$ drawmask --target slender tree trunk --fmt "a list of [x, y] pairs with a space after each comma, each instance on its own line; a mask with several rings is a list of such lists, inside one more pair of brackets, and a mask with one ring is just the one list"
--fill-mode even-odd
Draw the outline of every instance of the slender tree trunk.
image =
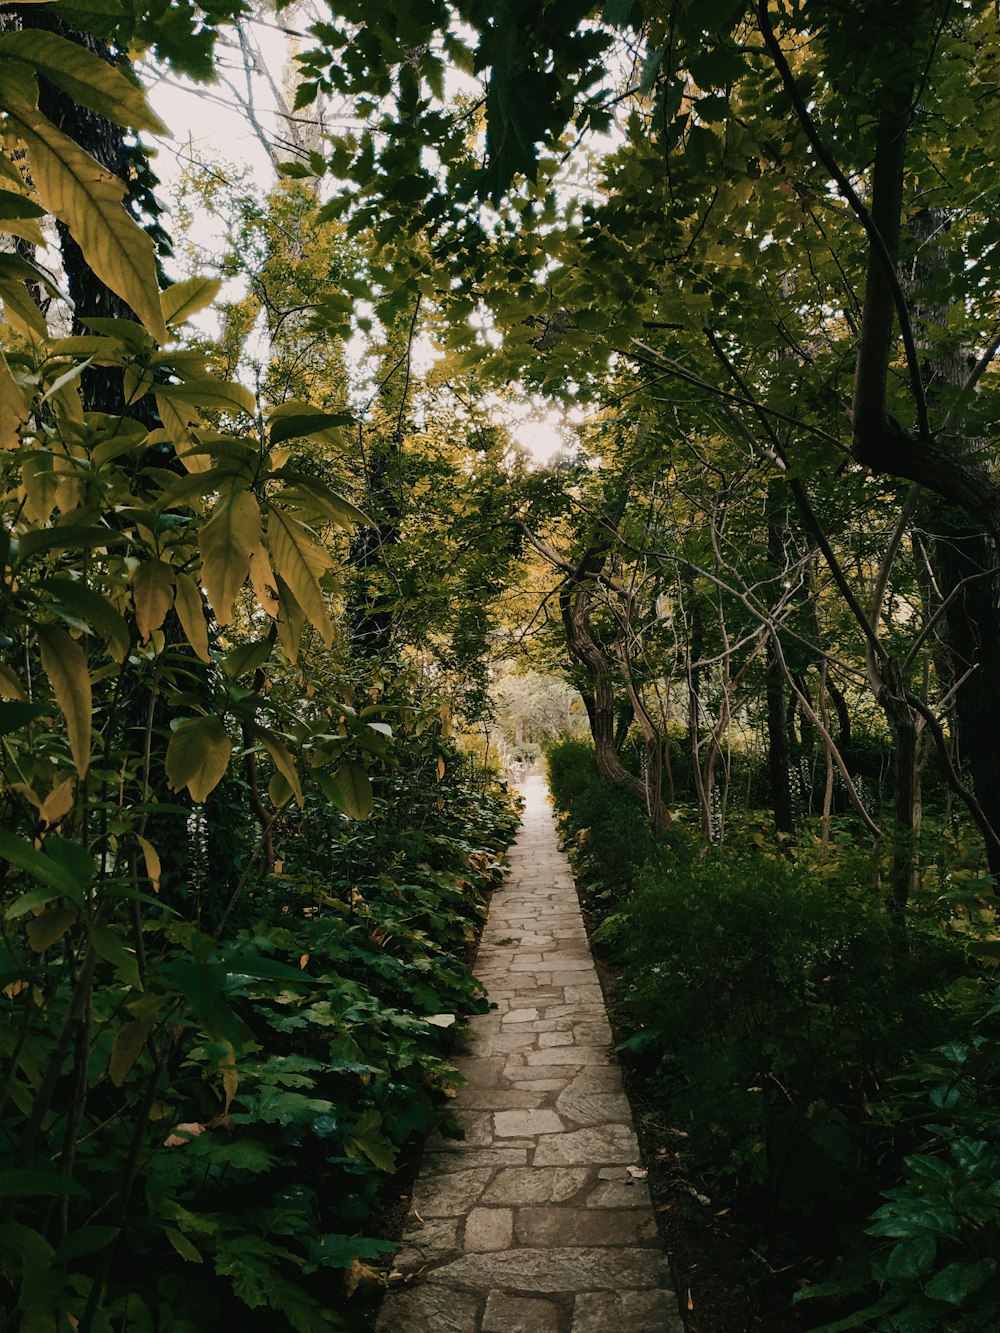
[[[786, 705], [784, 677], [774, 644], [769, 636], [767, 645], [765, 671], [769, 787], [776, 831], [794, 835], [794, 817], [790, 779], [791, 758], [788, 731], [788, 711]], [[768, 488], [767, 507], [767, 558], [774, 580], [780, 579], [785, 569], [785, 541], [787, 526], [780, 513], [778, 484], [773, 484]]]

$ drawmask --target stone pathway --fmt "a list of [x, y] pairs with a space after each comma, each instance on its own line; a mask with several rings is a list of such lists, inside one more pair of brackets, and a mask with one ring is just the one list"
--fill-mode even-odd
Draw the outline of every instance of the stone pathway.
[[568, 863], [560, 852], [542, 778], [530, 778], [522, 789], [527, 802], [521, 831], [508, 857], [513, 871], [505, 887], [494, 894], [476, 968], [495, 1008], [473, 1019], [469, 1053], [457, 1061], [467, 1081], [453, 1104], [465, 1136], [461, 1142], [433, 1136], [427, 1146], [396, 1268], [410, 1279], [387, 1295], [377, 1325], [378, 1333], [680, 1333], [684, 1331], [639, 1163], [638, 1146], [611, 1043], [611, 1034]]

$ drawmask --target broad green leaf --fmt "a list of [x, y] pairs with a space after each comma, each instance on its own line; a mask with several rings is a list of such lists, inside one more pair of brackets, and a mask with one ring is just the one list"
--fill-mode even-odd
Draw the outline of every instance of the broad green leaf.
[[24, 533], [20, 539], [20, 555], [22, 562], [32, 556], [44, 551], [97, 548], [121, 545], [124, 540], [123, 536], [106, 527], [77, 524], [60, 524], [53, 527], [37, 529]]
[[9, 735], [25, 727], [50, 711], [47, 705], [41, 704], [33, 704], [22, 701], [0, 702], [0, 735]]
[[170, 610], [174, 600], [175, 571], [162, 560], [151, 559], [143, 562], [135, 570], [132, 580], [132, 593], [136, 616], [136, 623], [142, 641], [147, 641], [155, 630], [160, 629]]
[[218, 294], [221, 284], [221, 279], [203, 277], [194, 277], [174, 284], [162, 291], [160, 297], [163, 316], [168, 326], [183, 323], [194, 314], [212, 304]]
[[156, 385], [156, 396], [188, 404], [196, 409], [213, 408], [232, 413], [246, 413], [253, 416], [256, 412], [256, 400], [253, 393], [244, 386], [234, 382], [226, 381], [207, 375], [196, 376], [192, 375], [179, 384]]
[[52, 1260], [53, 1264], [65, 1263], [95, 1253], [111, 1244], [120, 1235], [120, 1228], [116, 1226], [102, 1225], [92, 1225], [83, 1227], [67, 1236], [57, 1249]]
[[93, 949], [101, 958], [113, 965], [120, 980], [128, 986], [138, 991], [142, 989], [135, 953], [125, 943], [122, 937], [114, 930], [108, 927], [92, 926], [90, 930], [90, 938]]
[[276, 768], [284, 778], [293, 793], [300, 808], [304, 807], [304, 797], [294, 759], [282, 740], [273, 733], [262, 729], [260, 733], [262, 741]]
[[0, 857], [29, 874], [47, 888], [24, 895], [7, 909], [6, 915], [9, 920], [24, 914], [36, 906], [44, 906], [55, 898], [66, 897], [78, 905], [83, 904], [83, 895], [79, 879], [62, 864], [34, 848], [31, 844], [7, 830], [0, 830]]
[[52, 1171], [14, 1168], [0, 1171], [0, 1196], [12, 1197], [25, 1196], [83, 1196], [87, 1193], [79, 1184]]
[[168, 335], [160, 308], [153, 241], [121, 206], [126, 187], [50, 122], [37, 109], [37, 89], [28, 67], [11, 61], [0, 63], [0, 95], [12, 127], [28, 149], [32, 179], [44, 208], [66, 224], [95, 275], [126, 302], [157, 341], [166, 343]]
[[170, 1227], [164, 1227], [164, 1233], [174, 1249], [181, 1258], [190, 1262], [203, 1263], [203, 1257], [194, 1245], [177, 1229]]
[[42, 665], [66, 722], [69, 743], [79, 777], [85, 777], [89, 765], [92, 722], [92, 690], [86, 656], [80, 644], [65, 631], [52, 626], [40, 626], [37, 631], [40, 647]]
[[335, 801], [346, 814], [358, 820], [365, 820], [371, 816], [373, 808], [373, 798], [370, 780], [364, 768], [352, 761], [344, 761], [333, 775], [333, 782], [340, 801]]
[[333, 430], [354, 424], [354, 419], [349, 413], [331, 413], [322, 411], [297, 400], [291, 400], [272, 410], [269, 416], [269, 438], [272, 445], [278, 445], [291, 439], [322, 434], [327, 440], [336, 441]]
[[148, 105], [143, 89], [116, 68], [79, 43], [38, 28], [0, 34], [0, 58], [10, 57], [27, 62], [52, 83], [60, 87], [76, 102], [91, 109], [119, 126], [166, 135], [167, 129]]
[[210, 519], [199, 532], [199, 546], [202, 558], [202, 582], [220, 625], [231, 622], [233, 601], [249, 574], [252, 555], [261, 542], [261, 514], [256, 498], [247, 490], [231, 487], [221, 495]]
[[329, 555], [314, 542], [302, 524], [280, 509], [274, 508], [269, 512], [267, 537], [276, 572], [288, 587], [307, 618], [318, 631], [327, 647], [331, 646], [333, 639], [333, 629], [318, 580], [333, 565]]
[[182, 628], [189, 644], [201, 661], [206, 662], [210, 661], [207, 626], [201, 592], [194, 580], [184, 572], [178, 571], [175, 577], [175, 609]]
[[184, 720], [174, 731], [169, 742], [165, 762], [166, 773], [171, 790], [178, 791], [187, 786], [193, 801], [202, 802], [221, 780], [227, 768], [233, 745], [221, 719], [212, 715]]
[[[45, 211], [27, 195], [17, 192], [0, 189], [0, 220], [5, 220], [11, 218], [35, 218], [43, 216]], [[4, 38], [0, 37], [0, 43]]]
[[54, 907], [46, 910], [29, 922], [26, 929], [29, 942], [33, 950], [40, 953], [55, 943], [75, 924], [78, 914], [74, 908]]
[[87, 586], [82, 580], [63, 578], [52, 578], [41, 581], [40, 589], [55, 599], [53, 609], [76, 628], [83, 627], [96, 631], [123, 654], [128, 651], [130, 644], [129, 630], [124, 618], [118, 610], [106, 597]]
[[249, 671], [256, 670], [267, 662], [274, 648], [269, 638], [241, 645], [233, 650], [220, 662], [221, 669], [228, 677], [235, 679]]
[[138, 402], [150, 391], [154, 383], [154, 374], [152, 368], [137, 361], [131, 361], [124, 367], [122, 384], [125, 403], [130, 406]]
[[143, 855], [146, 872], [155, 893], [159, 893], [160, 888], [161, 864], [159, 855], [151, 842], [137, 833], [135, 837]]
[[5, 314], [13, 326], [25, 336], [43, 338], [47, 336], [48, 328], [41, 310], [20, 278], [7, 276], [0, 269], [0, 296], [4, 303]]
[[363, 1156], [382, 1171], [391, 1172], [395, 1169], [396, 1148], [381, 1131], [383, 1122], [381, 1113], [376, 1110], [368, 1110], [363, 1113], [353, 1131], [347, 1136], [345, 1144], [346, 1151], [353, 1156]]
[[17, 700], [23, 700], [25, 696], [23, 688], [15, 672], [4, 663], [0, 663], [0, 699]]
[[994, 1259], [987, 1258], [977, 1262], [959, 1261], [950, 1264], [933, 1276], [924, 1288], [926, 1295], [936, 1300], [940, 1300], [956, 1306], [960, 1305], [973, 1293], [979, 1290], [996, 1273], [997, 1263]]
[[54, 825], [72, 809], [75, 802], [76, 784], [72, 778], [68, 778], [56, 784], [42, 804], [39, 810], [39, 818], [48, 825]]
[[134, 1018], [122, 1024], [116, 1035], [108, 1065], [108, 1076], [115, 1087], [121, 1087], [145, 1046], [147, 1040], [155, 1022], [156, 1015], [153, 1011], [139, 1018]]
[[318, 516], [332, 520], [351, 532], [356, 525], [374, 526], [371, 520], [359, 509], [319, 479], [302, 474], [296, 470], [285, 467], [273, 474], [292, 483], [281, 492], [280, 497], [283, 501], [309, 510]]

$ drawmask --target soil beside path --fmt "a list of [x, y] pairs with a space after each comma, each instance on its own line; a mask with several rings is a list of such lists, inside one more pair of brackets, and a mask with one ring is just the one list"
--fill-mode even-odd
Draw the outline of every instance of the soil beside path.
[[521, 831], [509, 854], [512, 873], [505, 887], [494, 893], [476, 968], [496, 1008], [472, 1019], [469, 1050], [457, 1063], [467, 1081], [455, 1101], [454, 1117], [465, 1132], [460, 1142], [434, 1135], [428, 1142], [395, 1268], [411, 1279], [386, 1296], [377, 1324], [378, 1333], [604, 1333], [624, 1327], [631, 1333], [684, 1333], [657, 1233], [630, 1112], [611, 1044], [611, 1035], [569, 865], [559, 850], [544, 781], [533, 776], [522, 787], [526, 803]]

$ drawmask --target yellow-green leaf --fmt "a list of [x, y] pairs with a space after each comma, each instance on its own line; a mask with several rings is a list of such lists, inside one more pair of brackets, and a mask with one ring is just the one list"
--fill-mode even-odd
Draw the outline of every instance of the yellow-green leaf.
[[300, 781], [294, 760], [283, 741], [271, 732], [261, 732], [261, 739], [276, 768], [284, 778], [290, 789], [294, 793], [296, 801], [300, 808], [304, 806], [304, 799]]
[[24, 394], [14, 379], [4, 355], [0, 352], [0, 449], [12, 450], [19, 446], [19, 430], [27, 422], [29, 414], [25, 404]]
[[25, 698], [24, 690], [14, 671], [4, 664], [0, 662], [0, 698], [11, 700], [20, 700]]
[[147, 874], [154, 892], [159, 893], [160, 887], [161, 864], [159, 856], [153, 845], [143, 836], [136, 834], [136, 840], [142, 851]]
[[30, 946], [36, 952], [40, 953], [58, 941], [75, 923], [78, 915], [75, 908], [67, 907], [49, 907], [38, 916], [32, 919], [27, 926], [27, 934]]
[[201, 593], [195, 581], [186, 573], [177, 572], [175, 578], [175, 609], [182, 628], [189, 644], [199, 658], [206, 663], [210, 660], [207, 627]]
[[212, 715], [184, 720], [175, 730], [168, 745], [165, 761], [166, 774], [170, 788], [175, 791], [187, 787], [193, 801], [202, 802], [221, 780], [227, 768], [233, 745], [221, 719]]
[[181, 282], [175, 283], [161, 292], [161, 307], [164, 319], [168, 326], [182, 323], [194, 314], [208, 306], [215, 300], [221, 285], [221, 279], [196, 276]]
[[149, 106], [142, 88], [127, 78], [116, 68], [79, 43], [38, 28], [0, 34], [0, 57], [10, 57], [28, 62], [51, 82], [62, 88], [76, 102], [93, 110], [118, 125], [160, 134], [168, 133], [166, 128]]
[[318, 580], [332, 565], [329, 555], [313, 541], [302, 524], [280, 509], [274, 508], [270, 512], [268, 523], [268, 540], [276, 571], [288, 587], [307, 618], [319, 632], [328, 648], [333, 642], [333, 629]]
[[278, 640], [289, 662], [294, 665], [297, 660], [299, 648], [305, 623], [304, 613], [286, 584], [281, 579], [276, 578], [279, 609], [277, 624]]
[[261, 536], [261, 514], [256, 498], [248, 491], [231, 487], [221, 495], [212, 515], [199, 534], [199, 546], [202, 558], [202, 583], [220, 624], [228, 624], [232, 618], [232, 603], [249, 574], [252, 555], [259, 545]]
[[75, 799], [75, 786], [73, 778], [68, 778], [56, 785], [42, 804], [39, 811], [39, 818], [50, 826], [54, 825], [68, 813], [73, 807]]
[[366, 771], [359, 765], [351, 761], [344, 761], [332, 777], [336, 790], [340, 797], [339, 805], [347, 814], [356, 819], [363, 820], [369, 818], [373, 809], [373, 800], [371, 784]]
[[231, 413], [244, 412], [254, 416], [256, 409], [256, 400], [253, 393], [244, 386], [234, 382], [222, 380], [209, 375], [190, 375], [180, 384], [157, 385], [157, 394], [167, 399], [189, 404], [196, 409], [215, 408]]
[[116, 1035], [109, 1062], [108, 1075], [113, 1085], [120, 1088], [144, 1048], [153, 1024], [152, 1019], [148, 1020], [133, 1019], [124, 1023]]
[[43, 207], [66, 224], [94, 273], [130, 306], [147, 330], [160, 342], [167, 342], [168, 335], [160, 307], [153, 240], [121, 206], [126, 186], [38, 112], [37, 87], [28, 67], [18, 62], [0, 62], [0, 95], [10, 123], [28, 150], [32, 178]]
[[124, 367], [123, 376], [123, 392], [126, 405], [132, 405], [142, 399], [154, 384], [154, 375], [151, 367], [142, 364], [136, 361], [131, 361]]
[[53, 693], [66, 721], [69, 744], [79, 776], [84, 777], [89, 766], [92, 719], [92, 688], [85, 654], [79, 643], [63, 630], [53, 626], [40, 626], [37, 631], [40, 645], [42, 666], [49, 680]]
[[146, 560], [136, 568], [132, 581], [132, 592], [136, 615], [136, 621], [141, 639], [146, 642], [153, 632], [161, 627], [174, 601], [175, 571], [162, 560]]

